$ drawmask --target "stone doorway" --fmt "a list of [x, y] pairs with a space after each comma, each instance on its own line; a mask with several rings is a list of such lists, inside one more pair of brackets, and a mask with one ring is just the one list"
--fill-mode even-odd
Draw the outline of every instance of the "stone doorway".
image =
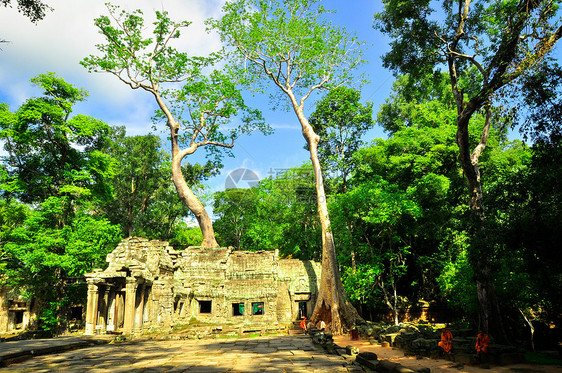
[[308, 317], [308, 310], [307, 303], [309, 302], [303, 301], [299, 301], [298, 304], [299, 316], [298, 314], [299, 319], [302, 319], [304, 317]]
[[24, 311], [20, 310], [16, 311], [14, 311], [14, 319], [15, 329], [23, 329]]

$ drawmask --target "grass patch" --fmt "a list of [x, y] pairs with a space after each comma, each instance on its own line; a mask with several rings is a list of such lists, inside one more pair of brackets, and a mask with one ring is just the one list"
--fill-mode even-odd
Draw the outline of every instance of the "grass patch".
[[216, 336], [219, 338], [238, 338], [240, 337], [236, 334], [227, 334], [221, 335], [223, 334]]

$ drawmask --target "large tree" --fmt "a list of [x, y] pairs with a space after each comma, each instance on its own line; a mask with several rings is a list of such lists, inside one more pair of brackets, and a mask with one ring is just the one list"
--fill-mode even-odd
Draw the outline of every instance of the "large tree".
[[[90, 70], [109, 72], [133, 89], [142, 89], [153, 96], [160, 110], [158, 117], [165, 121], [170, 133], [172, 160], [172, 179], [180, 198], [196, 217], [203, 235], [202, 246], [217, 247], [212, 222], [203, 205], [189, 186], [182, 171], [181, 162], [199, 148], [204, 148], [218, 156], [217, 148], [230, 149], [240, 134], [249, 132], [257, 128], [265, 129], [259, 112], [249, 109], [245, 104], [239, 88], [244, 82], [244, 76], [236, 75], [227, 67], [204, 74], [205, 69], [220, 61], [217, 53], [207, 57], [190, 57], [188, 53], [179, 51], [171, 46], [172, 42], [180, 36], [180, 30], [189, 26], [189, 22], [174, 23], [165, 12], [155, 11], [156, 18], [152, 32], [146, 37], [143, 14], [140, 10], [131, 12], [121, 11], [116, 6], [108, 5], [109, 15], [96, 18], [95, 23], [106, 42], [97, 46], [101, 56], [88, 56], [81, 63]], [[235, 117], [239, 117], [240, 125], [224, 128]], [[174, 83], [183, 83], [183, 88], [176, 89]], [[163, 85], [169, 85], [168, 91], [163, 91]]]
[[41, 311], [41, 326], [50, 331], [60, 331], [71, 301], [83, 301], [71, 297], [69, 277], [79, 276], [99, 265], [103, 265], [106, 255], [119, 240], [119, 228], [97, 213], [100, 202], [112, 198], [107, 180], [114, 174], [113, 163], [109, 156], [100, 152], [110, 127], [97, 119], [78, 114], [71, 115], [75, 104], [85, 99], [87, 92], [77, 88], [51, 73], [39, 75], [31, 80], [45, 91], [43, 96], [27, 99], [14, 113], [4, 104], [0, 104], [0, 136], [7, 154], [1, 158], [0, 171], [0, 191], [2, 195], [0, 241], [3, 273], [0, 279], [19, 291], [35, 296]]
[[328, 21], [325, 8], [316, 0], [285, 0], [279, 1], [236, 0], [225, 3], [223, 18], [211, 22], [211, 26], [219, 31], [223, 41], [233, 48], [242, 74], [248, 74], [266, 87], [271, 86], [282, 94], [279, 98], [293, 110], [302, 128], [302, 133], [307, 143], [314, 171], [318, 211], [322, 232], [322, 275], [318, 298], [311, 321], [325, 320], [332, 332], [338, 334], [362, 320], [349, 302], [344, 292], [337, 263], [334, 239], [331, 231], [322, 171], [318, 155], [319, 136], [309, 122], [305, 113], [305, 102], [317, 90], [334, 88], [340, 85], [351, 83], [355, 67], [361, 63], [359, 44], [355, 37], [342, 28], [335, 26]]
[[[492, 278], [489, 252], [487, 247], [489, 238], [485, 229], [482, 186], [480, 176], [479, 159], [486, 146], [493, 117], [492, 102], [496, 93], [502, 88], [512, 83], [549, 53], [562, 34], [559, 16], [557, 19], [558, 2], [551, 0], [533, 1], [529, 0], [509, 1], [493, 0], [474, 3], [470, 0], [444, 1], [440, 12], [433, 7], [438, 4], [425, 1], [412, 1], [384, 0], [384, 11], [375, 15], [375, 27], [392, 37], [391, 50], [383, 57], [384, 65], [400, 73], [412, 75], [414, 79], [445, 66], [449, 73], [451, 89], [457, 112], [455, 137], [459, 150], [459, 160], [467, 182], [472, 228], [471, 262], [474, 270], [480, 309], [480, 327], [494, 335], [499, 340], [505, 340], [500, 311]], [[485, 117], [486, 124], [481, 132], [480, 141], [474, 145], [469, 142], [469, 135], [473, 117], [480, 114]]]
[[[158, 136], [150, 134], [146, 135], [126, 136], [124, 127], [112, 128], [111, 137], [104, 151], [111, 155], [116, 163], [116, 175], [110, 182], [113, 193], [113, 198], [105, 203], [102, 208], [104, 212], [113, 223], [121, 225], [125, 236], [139, 236], [151, 239], [171, 240], [174, 236], [174, 230], [180, 220], [191, 215], [190, 211], [178, 198], [173, 185], [168, 181], [171, 170], [170, 156], [161, 146], [162, 141]], [[219, 169], [214, 162], [209, 161], [203, 165], [196, 163], [182, 165], [183, 173], [190, 188], [198, 188], [202, 181], [216, 174]]]

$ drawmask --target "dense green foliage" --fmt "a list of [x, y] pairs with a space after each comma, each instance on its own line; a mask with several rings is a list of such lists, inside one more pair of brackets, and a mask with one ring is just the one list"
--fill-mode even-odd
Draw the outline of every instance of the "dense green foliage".
[[309, 121], [314, 130], [320, 137], [318, 148], [318, 155], [324, 171], [333, 174], [331, 180], [337, 181], [336, 189], [345, 191], [347, 187], [347, 179], [352, 169], [352, 155], [364, 144], [361, 138], [373, 126], [372, 103], [364, 105], [360, 102], [360, 91], [342, 85], [328, 92], [316, 105], [316, 109], [310, 116]]
[[321, 240], [320, 227], [317, 214], [313, 184], [314, 177], [310, 164], [282, 171], [275, 176], [260, 181], [259, 185], [250, 189], [228, 189], [215, 195], [214, 211], [218, 218], [215, 224], [221, 242], [240, 250], [273, 250], [278, 249], [282, 257], [319, 260], [321, 256]]
[[[391, 37], [391, 49], [383, 57], [383, 64], [398, 73], [409, 75], [413, 83], [431, 74], [437, 75], [443, 67], [447, 69], [451, 94], [456, 110], [456, 129], [455, 140], [458, 147], [458, 159], [467, 183], [468, 203], [471, 213], [468, 217], [471, 223], [468, 228], [470, 232], [468, 259], [474, 274], [479, 306], [479, 328], [489, 333], [499, 342], [508, 343], [494, 278], [496, 274], [494, 245], [490, 242], [492, 235], [487, 219], [484, 180], [480, 167], [486, 161], [482, 157], [492, 135], [490, 131], [497, 120], [494, 115], [499, 90], [506, 90], [531, 70], [535, 69], [551, 52], [562, 35], [562, 26], [559, 15], [559, 1], [544, 0], [534, 1], [509, 1], [493, 0], [474, 2], [467, 0], [435, 2], [420, 1], [402, 2], [394, 0], [384, 0], [384, 11], [375, 14], [375, 27]], [[471, 144], [471, 137], [476, 131], [481, 139], [475, 145]], [[480, 130], [476, 124], [482, 114], [486, 123]]]
[[[395, 84], [393, 94], [379, 112], [379, 118], [388, 125], [391, 136], [386, 140], [378, 139], [354, 151], [349, 162], [350, 175], [346, 192], [334, 187], [328, 201], [346, 293], [367, 316], [369, 308], [387, 307], [395, 311], [423, 300], [446, 304], [459, 318], [469, 322], [477, 320], [478, 304], [470, 256], [469, 208], [466, 203], [465, 180], [457, 160], [458, 148], [455, 142], [455, 108], [438, 89], [447, 90], [446, 76], [435, 76], [424, 92], [409, 89], [408, 77], [400, 77]], [[489, 150], [480, 160], [489, 211], [487, 223], [490, 232], [489, 249], [493, 254], [494, 279], [503, 311], [513, 330], [526, 328], [520, 312], [534, 319], [555, 320], [559, 305], [561, 277], [555, 268], [561, 264], [553, 249], [560, 238], [560, 193], [556, 179], [561, 176], [554, 160], [559, 154], [559, 143], [541, 144], [530, 147], [519, 141], [507, 141], [503, 119], [498, 117], [497, 126], [490, 129]], [[278, 248], [283, 255], [293, 254], [294, 238], [310, 228], [301, 221], [307, 214], [300, 208], [306, 206], [295, 195], [302, 184], [303, 167], [289, 170], [277, 178], [262, 180], [257, 187], [246, 190], [228, 190], [215, 196], [216, 225], [218, 234], [239, 249]], [[313, 258], [321, 253], [317, 243], [316, 251], [301, 252], [298, 258]], [[291, 193], [281, 193], [280, 187], [289, 185]], [[238, 233], [238, 240], [223, 236]], [[311, 204], [308, 211], [312, 218], [315, 213]], [[309, 239], [318, 227], [304, 235]], [[480, 140], [475, 136], [470, 141], [475, 144]], [[555, 130], [561, 126], [559, 122], [552, 125]], [[483, 119], [474, 126], [484, 126]], [[302, 237], [300, 243], [311, 242]]]
[[[123, 236], [137, 236], [149, 239], [168, 240], [174, 245], [180, 246], [199, 245], [200, 241], [192, 240], [199, 236], [185, 233], [188, 228], [182, 219], [190, 215], [189, 209], [182, 204], [173, 185], [169, 180], [171, 173], [170, 155], [162, 150], [160, 138], [154, 135], [134, 136], [125, 136], [125, 128], [115, 128], [108, 138], [105, 152], [111, 156], [116, 165], [115, 175], [109, 180], [114, 196], [100, 206], [107, 218], [113, 223], [121, 226]], [[196, 163], [183, 165], [183, 173], [190, 187], [196, 190], [203, 188], [201, 182], [217, 173], [218, 167], [215, 162], [210, 161], [203, 165]]]
[[51, 331], [59, 330], [67, 305], [80, 300], [71, 298], [67, 284], [70, 278], [81, 275], [94, 267], [103, 265], [105, 257], [119, 239], [119, 228], [111, 223], [102, 215], [95, 213], [95, 206], [111, 197], [111, 188], [107, 182], [115, 173], [114, 165], [110, 157], [101, 151], [109, 129], [108, 125], [93, 118], [80, 115], [71, 116], [73, 106], [86, 98], [86, 92], [75, 87], [53, 74], [42, 74], [31, 80], [44, 91], [43, 96], [29, 99], [13, 113], [5, 105], [0, 108], [0, 137], [5, 143], [4, 148], [8, 154], [1, 165], [2, 205], [2, 216], [1, 253], [3, 270], [0, 280], [30, 295], [34, 295], [42, 307], [42, 327]]

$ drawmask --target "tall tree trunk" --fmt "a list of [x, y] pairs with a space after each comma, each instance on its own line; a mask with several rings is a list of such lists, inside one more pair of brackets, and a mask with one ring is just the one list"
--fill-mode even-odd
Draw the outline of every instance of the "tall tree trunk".
[[203, 239], [201, 246], [206, 247], [219, 247], [215, 237], [213, 226], [210, 218], [203, 205], [187, 184], [181, 169], [181, 161], [185, 156], [193, 153], [197, 148], [181, 151], [178, 142], [178, 136], [179, 124], [174, 121], [169, 124], [171, 131], [172, 159], [172, 179], [177, 191], [178, 195], [183, 202], [191, 211], [195, 215], [202, 233]]
[[[447, 58], [452, 90], [457, 108], [457, 132], [456, 139], [459, 149], [459, 159], [468, 184], [472, 222], [471, 264], [473, 268], [478, 292], [480, 328], [492, 335], [500, 342], [507, 341], [491, 272], [490, 252], [487, 246], [490, 244], [484, 223], [484, 213], [478, 159], [486, 145], [491, 117], [489, 100], [494, 92], [514, 80], [549, 52], [562, 36], [562, 26], [542, 39], [537, 45], [538, 49], [533, 53], [529, 53], [519, 62], [517, 56], [519, 43], [525, 33], [524, 29], [528, 27], [528, 20], [541, 5], [540, 1], [521, 0], [515, 10], [516, 15], [510, 24], [510, 32], [499, 43], [496, 54], [486, 67], [479, 64], [474, 58], [462, 54], [457, 48], [460, 41], [466, 37], [464, 27], [469, 15], [470, 0], [459, 2], [458, 19], [459, 21], [455, 37], [447, 46], [449, 53]], [[483, 84], [479, 92], [465, 105], [463, 91], [459, 90], [456, 63], [458, 58], [463, 58], [479, 70], [483, 78]], [[484, 106], [486, 111], [486, 124], [479, 144], [471, 153], [469, 147], [468, 125], [473, 113]], [[509, 72], [509, 68], [515, 64], [515, 70]]]
[[210, 218], [203, 205], [187, 184], [181, 169], [181, 163], [184, 157], [196, 151], [197, 147], [193, 146], [187, 149], [181, 150], [179, 144], [178, 134], [180, 126], [162, 99], [158, 91], [157, 85], [151, 91], [155, 98], [160, 108], [163, 112], [168, 120], [167, 124], [170, 129], [171, 136], [172, 160], [172, 180], [175, 186], [180, 199], [190, 210], [196, 218], [202, 233], [203, 239], [201, 246], [206, 247], [219, 247], [215, 237], [213, 226]]
[[331, 229], [321, 167], [317, 152], [319, 137], [315, 132], [304, 115], [302, 108], [297, 105], [293, 95], [291, 98], [293, 106], [302, 127], [302, 133], [309, 147], [311, 159], [315, 176], [315, 183], [317, 198], [317, 205], [322, 233], [322, 273], [318, 296], [311, 319], [313, 323], [323, 320], [327, 325], [327, 329], [335, 335], [342, 334], [358, 323], [364, 322], [346, 296], [343, 288], [336, 256], [334, 239]]
[[469, 191], [469, 202], [471, 213], [471, 251], [469, 256], [471, 265], [473, 269], [475, 278], [479, 308], [479, 328], [494, 337], [496, 341], [506, 343], [507, 339], [493, 280], [491, 265], [490, 241], [484, 223], [485, 217], [483, 205], [483, 197], [479, 166], [479, 158], [486, 146], [491, 122], [491, 110], [487, 102], [485, 110], [486, 121], [479, 144], [470, 153], [469, 144], [469, 137], [468, 124], [477, 107], [470, 101], [465, 109], [461, 111], [457, 119], [457, 130], [456, 141], [459, 148], [459, 160], [466, 179]]

